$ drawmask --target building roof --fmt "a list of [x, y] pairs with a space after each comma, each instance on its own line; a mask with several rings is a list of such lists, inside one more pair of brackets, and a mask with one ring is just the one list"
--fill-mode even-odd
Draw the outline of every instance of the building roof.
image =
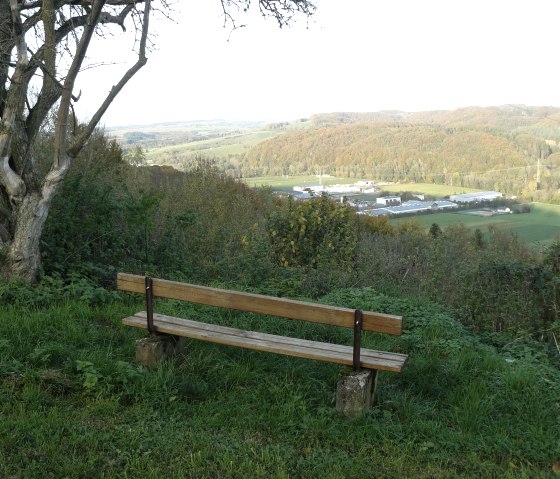
[[454, 195], [450, 195], [450, 199], [458, 201], [470, 201], [485, 197], [501, 197], [503, 193], [494, 191], [482, 191], [484, 192], [469, 193]]

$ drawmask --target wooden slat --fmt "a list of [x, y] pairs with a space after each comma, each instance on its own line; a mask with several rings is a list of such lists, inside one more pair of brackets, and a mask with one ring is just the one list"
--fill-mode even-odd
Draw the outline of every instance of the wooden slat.
[[[233, 328], [172, 317], [163, 315], [154, 314], [154, 324], [156, 331], [167, 334], [172, 334], [210, 342], [275, 353], [348, 365], [352, 365], [352, 347], [347, 346], [286, 337], [250, 331], [246, 331]], [[365, 368], [382, 370], [394, 372], [400, 372], [407, 359], [406, 355], [366, 349], [362, 349], [361, 360], [361, 366]], [[142, 312], [122, 320], [125, 325], [146, 329], [146, 312]]]
[[[276, 316], [344, 327], [353, 328], [354, 320], [354, 310], [352, 309], [260, 295], [182, 283], [159, 279], [153, 279], [153, 292], [155, 296], [232, 309]], [[363, 316], [363, 329], [383, 333], [397, 335], [402, 334], [402, 317], [373, 312], [364, 311]], [[145, 280], [143, 276], [119, 273], [117, 277], [117, 288], [122, 291], [141, 293], [145, 293]]]

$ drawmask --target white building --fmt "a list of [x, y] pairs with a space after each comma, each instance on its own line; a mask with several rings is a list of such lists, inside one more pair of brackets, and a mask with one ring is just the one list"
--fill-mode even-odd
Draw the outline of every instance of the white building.
[[388, 205], [400, 205], [401, 203], [401, 198], [398, 196], [387, 196], [385, 197], [380, 197], [376, 199], [376, 203], [379, 204], [387, 206]]
[[319, 194], [325, 191], [325, 187], [322, 185], [312, 185], [308, 186], [295, 186], [293, 187], [293, 191], [301, 193], [306, 192], [310, 192], [314, 194]]
[[389, 215], [411, 214], [418, 213], [443, 210], [446, 209], [457, 208], [458, 204], [445, 200], [437, 200], [435, 201], [408, 201], [396, 206], [390, 206], [368, 210], [364, 213], [372, 216]]
[[331, 185], [333, 186], [328, 186], [324, 188], [324, 191], [328, 193], [329, 194], [338, 194], [355, 193], [359, 193], [361, 189], [357, 186], [351, 185]]

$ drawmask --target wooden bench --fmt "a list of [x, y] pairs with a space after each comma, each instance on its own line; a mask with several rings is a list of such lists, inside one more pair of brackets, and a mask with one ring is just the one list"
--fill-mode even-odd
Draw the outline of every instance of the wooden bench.
[[[147, 309], [122, 320], [125, 325], [146, 329], [152, 334], [180, 336], [216, 343], [304, 358], [319, 360], [353, 367], [355, 371], [362, 370], [400, 372], [408, 357], [403, 354], [361, 348], [361, 338], [362, 330], [395, 335], [402, 335], [402, 318], [398, 316], [280, 298], [195, 285], [122, 273], [117, 275], [117, 290], [145, 294]], [[245, 330], [153, 313], [153, 297], [166, 298], [230, 309], [350, 328], [354, 330], [354, 340], [351, 346], [314, 341]]]

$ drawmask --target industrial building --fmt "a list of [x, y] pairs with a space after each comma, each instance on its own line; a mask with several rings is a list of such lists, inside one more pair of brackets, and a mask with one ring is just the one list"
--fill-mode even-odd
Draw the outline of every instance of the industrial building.
[[475, 203], [487, 201], [493, 201], [503, 196], [503, 194], [499, 192], [493, 191], [487, 191], [483, 192], [469, 193], [464, 194], [452, 195], [449, 196], [450, 201], [461, 203]]

